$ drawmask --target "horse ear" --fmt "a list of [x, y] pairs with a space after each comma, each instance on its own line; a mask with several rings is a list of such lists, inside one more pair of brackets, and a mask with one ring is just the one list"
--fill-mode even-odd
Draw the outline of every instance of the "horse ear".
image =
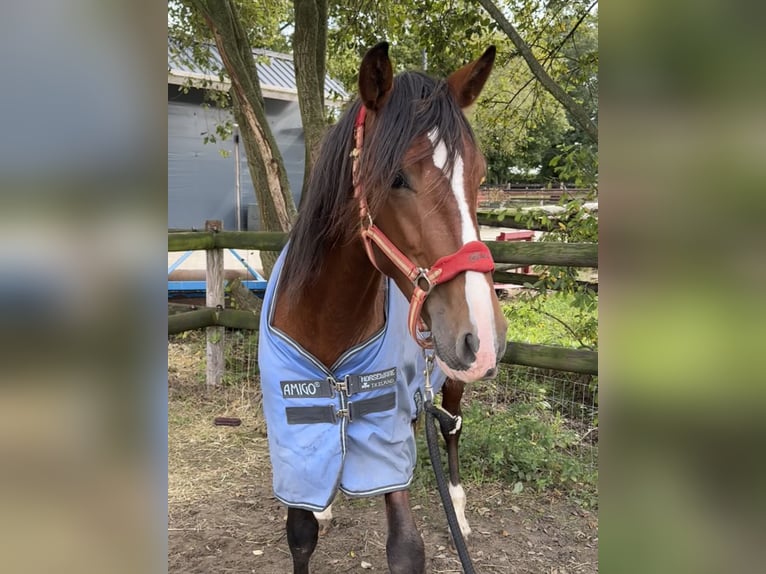
[[473, 104], [480, 93], [492, 69], [496, 53], [496, 46], [489, 46], [482, 55], [476, 60], [464, 66], [451, 74], [447, 80], [449, 86], [460, 107], [465, 108]]
[[358, 82], [361, 99], [365, 106], [372, 111], [378, 111], [383, 107], [391, 91], [393, 83], [393, 73], [391, 64], [388, 54], [388, 42], [380, 42], [366, 53], [361, 63]]

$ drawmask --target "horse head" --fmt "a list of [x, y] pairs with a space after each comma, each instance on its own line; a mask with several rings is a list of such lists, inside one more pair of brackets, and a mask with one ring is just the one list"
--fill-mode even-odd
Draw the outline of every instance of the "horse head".
[[[496, 49], [490, 46], [481, 57], [452, 73], [446, 80], [436, 80], [416, 71], [394, 76], [386, 42], [371, 48], [361, 63], [358, 82], [360, 99], [356, 104], [357, 129], [355, 153], [360, 157], [354, 171], [355, 193], [361, 209], [362, 233], [372, 263], [395, 282], [404, 295], [413, 301], [420, 299], [414, 320], [424, 323], [440, 367], [449, 377], [466, 382], [494, 376], [497, 364], [505, 350], [507, 325], [493, 288], [491, 255], [480, 242], [477, 218], [478, 191], [487, 166], [463, 111], [475, 103], [491, 71]], [[376, 232], [388, 242], [374, 238]]]

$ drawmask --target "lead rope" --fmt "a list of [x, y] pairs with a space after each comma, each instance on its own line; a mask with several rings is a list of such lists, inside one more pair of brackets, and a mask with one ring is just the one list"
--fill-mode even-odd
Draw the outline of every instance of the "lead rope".
[[452, 500], [450, 496], [438, 445], [438, 438], [434, 422], [438, 421], [441, 429], [450, 432], [455, 430], [459, 419], [451, 415], [443, 409], [433, 405], [433, 390], [430, 377], [434, 361], [434, 354], [423, 348], [423, 353], [425, 360], [425, 398], [424, 402], [426, 435], [429, 454], [450, 530], [463, 570], [465, 574], [474, 574], [475, 572], [457, 517]]

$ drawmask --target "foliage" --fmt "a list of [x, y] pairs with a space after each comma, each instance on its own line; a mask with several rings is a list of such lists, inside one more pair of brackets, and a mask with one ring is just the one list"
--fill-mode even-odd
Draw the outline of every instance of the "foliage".
[[558, 154], [550, 160], [549, 165], [555, 172], [559, 180], [573, 182], [576, 188], [596, 189], [598, 176], [597, 154], [595, 146], [578, 142], [570, 144], [560, 144], [557, 148]]
[[328, 50], [333, 56], [328, 62], [328, 70], [351, 90], [355, 88], [359, 59], [368, 48], [383, 39], [392, 45], [391, 55], [398, 69], [427, 69], [433, 76], [443, 76], [480, 54], [487, 46], [486, 33], [492, 21], [472, 2], [463, 0], [445, 0], [422, 2], [373, 3], [368, 0], [352, 0], [348, 2], [331, 3], [330, 12], [330, 28], [328, 32]]
[[[472, 122], [488, 161], [488, 181], [498, 183], [514, 180], [548, 182], [559, 178], [548, 162], [559, 153], [558, 146], [587, 141], [562, 108], [535, 79], [511, 42], [477, 2], [469, 0], [434, 0], [427, 2], [372, 3], [367, 0], [353, 0], [331, 6], [328, 39], [328, 71], [342, 82], [351, 93], [355, 91], [359, 59], [366, 49], [382, 39], [387, 39], [392, 45], [391, 53], [398, 69], [423, 69], [435, 76], [444, 76], [478, 55], [491, 43], [498, 47], [495, 69], [476, 108]], [[537, 0], [511, 0], [500, 5], [505, 12], [512, 14], [517, 27], [547, 72], [594, 118], [597, 112], [597, 20], [592, 11], [594, 4], [586, 0], [544, 2]]]
[[544, 159], [559, 142], [568, 128], [566, 116], [556, 101], [536, 83], [530, 82], [526, 68], [519, 59], [511, 59], [503, 65], [501, 58], [498, 67], [490, 77], [480, 102], [473, 115], [472, 122], [481, 146], [488, 161], [488, 171], [487, 178], [490, 183], [504, 183], [512, 179], [528, 181], [539, 181]]
[[[550, 377], [540, 370], [503, 365], [497, 380], [478, 383], [471, 388], [463, 409], [463, 430], [460, 441], [460, 458], [461, 476], [464, 482], [478, 484], [502, 483], [513, 487], [514, 494], [526, 489], [537, 491], [556, 489], [587, 507], [596, 504], [597, 475], [595, 435], [596, 415], [594, 397], [586, 394], [578, 402], [559, 400], [561, 396], [573, 396], [567, 385], [582, 388], [585, 383], [575, 380], [579, 375], [561, 376]], [[422, 426], [417, 435], [419, 456], [414, 488], [435, 490], [435, 481]], [[442, 447], [442, 460], [446, 469], [446, 454]]]
[[[532, 289], [519, 295], [513, 303], [504, 305], [503, 310], [509, 322], [509, 340], [583, 348], [598, 350], [598, 297], [596, 292], [577, 282], [579, 277], [573, 268], [559, 267], [549, 267], [542, 272], [540, 280], [534, 284]], [[535, 328], [542, 329], [549, 324], [558, 326], [553, 332], [544, 330], [539, 334]], [[529, 339], [523, 338], [522, 331]], [[553, 313], [547, 308], [555, 308]]]
[[[173, 0], [168, 3], [168, 26], [169, 48], [174, 57], [192, 69], [204, 70], [206, 74], [217, 78], [218, 83], [223, 83], [227, 74], [220, 61], [213, 53], [214, 42], [209, 27], [189, 0]], [[291, 3], [287, 0], [271, 0], [267, 3], [234, 0], [241, 17], [250, 45], [277, 52], [290, 51], [289, 39], [282, 33], [292, 18]], [[191, 87], [203, 88], [204, 106], [229, 109], [232, 103], [229, 92], [215, 89], [216, 82], [207, 79], [195, 80], [188, 79], [180, 89], [186, 94]], [[217, 124], [213, 133], [202, 134], [204, 143], [215, 143], [226, 140], [233, 132], [233, 123], [231, 119], [226, 119]]]
[[[266, 2], [253, 2], [245, 0], [233, 0], [241, 19], [250, 45], [275, 52], [287, 52], [290, 48], [289, 38], [284, 35], [284, 30], [292, 21], [292, 9], [290, 0], [270, 0]], [[209, 29], [202, 20], [201, 16], [191, 7], [188, 0], [171, 0], [168, 4], [168, 32], [172, 39], [178, 42], [193, 43], [213, 43]]]
[[553, 487], [576, 491], [595, 487], [595, 469], [591, 469], [585, 461], [574, 454], [579, 447], [581, 435], [566, 426], [566, 420], [560, 413], [553, 410], [547, 400], [544, 388], [538, 388], [536, 399], [515, 403], [503, 409], [492, 409], [478, 403], [471, 403], [464, 412], [464, 420], [467, 431], [462, 436], [461, 461], [466, 479], [477, 482], [486, 481], [488, 476], [512, 484], [520, 482], [539, 490]]
[[[592, 143], [592, 139], [532, 75], [526, 61], [522, 62], [513, 46], [511, 50], [511, 58], [504, 69], [505, 85], [499, 97], [484, 100], [485, 114], [488, 120], [484, 125], [497, 129], [503, 125], [512, 136], [509, 140], [519, 142], [516, 146], [506, 150], [510, 165], [495, 164], [490, 166], [490, 181], [506, 181], [515, 175], [518, 180], [540, 183], [571, 180], [550, 165], [550, 160], [562, 153], [561, 146], [584, 142]], [[592, 11], [597, 3], [591, 0], [542, 2], [535, 0], [511, 0], [498, 4], [504, 14], [512, 14], [515, 25], [544, 71], [569, 95], [591, 121], [595, 121], [598, 103], [597, 74], [598, 66], [597, 17]], [[485, 138], [481, 141], [492, 153], [493, 157], [498, 155], [497, 143]]]
[[[569, 334], [558, 341], [547, 341], [548, 344], [568, 344], [569, 336], [574, 337], [581, 347], [596, 349], [598, 338], [598, 293], [587, 285], [592, 279], [592, 272], [569, 267], [547, 266], [534, 266], [533, 271], [540, 277], [536, 282], [527, 284], [529, 291], [524, 292], [504, 309], [510, 324], [509, 329], [513, 329], [516, 322], [531, 314], [535, 317], [545, 315], [560, 323]], [[542, 234], [540, 242], [598, 243], [598, 217], [584, 208], [585, 201], [580, 199], [568, 199], [564, 195], [559, 203], [563, 210], [554, 217], [540, 210], [516, 211], [515, 220], [532, 227], [539, 225], [550, 227], [551, 231]], [[508, 332], [511, 340], [527, 340], [516, 338], [520, 334]], [[587, 177], [587, 173], [576, 170], [580, 177]], [[596, 192], [594, 183], [593, 197]]]
[[508, 340], [538, 344], [554, 345], [579, 348], [597, 348], [597, 307], [589, 300], [577, 300], [583, 296], [579, 293], [550, 292], [547, 297], [534, 292], [526, 296], [519, 296], [510, 301], [503, 302], [502, 309], [508, 323]]
[[[517, 210], [514, 219], [531, 227], [542, 225], [551, 229], [539, 238], [542, 242], [598, 243], [598, 216], [585, 209], [585, 202], [597, 199], [598, 183], [597, 151], [594, 144], [572, 143], [558, 146], [559, 154], [553, 157], [550, 162], [559, 179], [573, 182], [577, 188], [590, 189], [590, 195], [584, 199], [570, 198], [563, 193], [558, 205], [563, 209], [553, 217], [541, 210]], [[533, 270], [539, 275], [539, 280], [528, 286], [535, 290], [521, 295], [518, 313], [524, 305], [529, 305], [528, 312], [547, 313], [540, 308], [549, 300], [567, 298], [575, 315], [569, 322], [558, 315], [554, 315], [584, 347], [596, 348], [598, 325], [597, 313], [598, 299], [597, 292], [580, 281], [590, 279], [586, 271], [566, 267], [538, 266]]]

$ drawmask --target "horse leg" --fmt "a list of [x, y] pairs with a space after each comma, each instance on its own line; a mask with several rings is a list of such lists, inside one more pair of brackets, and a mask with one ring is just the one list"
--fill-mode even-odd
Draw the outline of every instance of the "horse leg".
[[[472, 532], [465, 515], [466, 501], [465, 491], [460, 483], [458, 448], [459, 439], [462, 431], [462, 426], [452, 434], [447, 433], [443, 434], [446, 443], [450, 481], [449, 490], [461, 531], [465, 538]], [[442, 389], [443, 396], [442, 407], [452, 415], [457, 416], [461, 414], [460, 402], [464, 391], [464, 382], [447, 379]]]
[[425, 553], [423, 541], [416, 527], [409, 501], [409, 494], [408, 490], [403, 490], [385, 494], [386, 512], [388, 527], [388, 535], [386, 549], [388, 565], [391, 574], [421, 574], [425, 572]]
[[317, 543], [319, 526], [317, 520], [312, 512], [306, 510], [295, 508], [288, 508], [287, 523], [286, 527], [288, 544], [293, 558], [294, 574], [309, 574], [309, 561], [311, 556], [315, 549]]

